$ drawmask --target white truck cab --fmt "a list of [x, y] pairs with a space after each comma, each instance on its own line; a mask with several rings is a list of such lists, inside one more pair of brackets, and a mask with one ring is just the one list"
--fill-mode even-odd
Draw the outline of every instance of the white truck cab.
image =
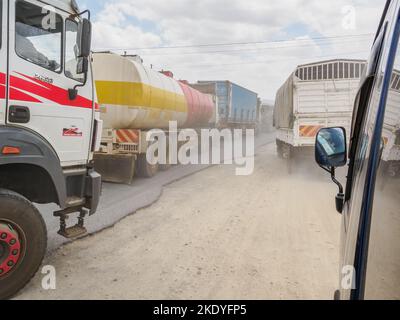
[[[43, 218], [32, 203], [56, 203], [61, 209], [53, 215], [60, 218], [60, 235], [70, 238], [85, 234], [84, 221], [85, 215], [95, 213], [99, 202], [102, 178], [93, 170], [92, 155], [99, 147], [102, 127], [92, 79], [90, 44], [91, 34], [90, 11], [80, 12], [74, 0], [0, 0], [0, 208], [0, 299], [11, 296], [28, 282], [38, 269], [45, 253], [47, 237]], [[80, 212], [79, 222], [69, 229], [66, 224], [67, 215]]]

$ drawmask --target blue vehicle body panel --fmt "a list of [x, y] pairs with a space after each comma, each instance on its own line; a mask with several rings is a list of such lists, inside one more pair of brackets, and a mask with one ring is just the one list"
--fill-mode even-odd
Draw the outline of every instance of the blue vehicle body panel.
[[203, 81], [201, 82], [216, 83], [216, 94], [218, 98], [218, 111], [220, 122], [231, 124], [255, 124], [257, 120], [258, 98], [258, 94], [231, 82], [227, 81]]
[[216, 82], [217, 93], [218, 103], [218, 110], [220, 117], [223, 121], [227, 121], [229, 117], [230, 103], [230, 87], [229, 82], [225, 81], [218, 81], [220, 82]]
[[250, 91], [235, 84], [231, 84], [232, 88], [232, 104], [230, 122], [239, 123], [255, 123], [257, 119], [257, 108], [258, 98], [257, 94]]

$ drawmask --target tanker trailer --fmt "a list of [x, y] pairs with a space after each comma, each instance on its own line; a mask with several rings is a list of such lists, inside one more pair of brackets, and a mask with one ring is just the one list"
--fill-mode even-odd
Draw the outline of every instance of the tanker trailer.
[[146, 155], [149, 145], [146, 138], [148, 131], [155, 129], [163, 130], [167, 137], [170, 133], [169, 126], [171, 121], [175, 122], [178, 129], [207, 127], [215, 108], [211, 97], [193, 89], [184, 83], [174, 80], [170, 72], [157, 72], [143, 65], [142, 61], [136, 56], [122, 56], [112, 53], [93, 53], [93, 71], [101, 117], [104, 123], [100, 150], [95, 156], [95, 166], [102, 175], [103, 181], [131, 184], [135, 175], [147, 178], [154, 176], [158, 170], [168, 169], [169, 165], [150, 165], [146, 159]]

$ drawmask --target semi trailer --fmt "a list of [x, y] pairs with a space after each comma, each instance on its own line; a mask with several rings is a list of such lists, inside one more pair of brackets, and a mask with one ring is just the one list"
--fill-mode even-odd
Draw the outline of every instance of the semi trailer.
[[[178, 81], [173, 78], [172, 72], [166, 71], [158, 72], [143, 65], [142, 60], [137, 56], [120, 55], [109, 52], [99, 52], [93, 54], [93, 63], [94, 75], [101, 117], [104, 123], [102, 134], [100, 150], [95, 155], [95, 169], [101, 173], [104, 181], [118, 183], [131, 184], [135, 175], [146, 178], [151, 178], [160, 170], [169, 169], [169, 164], [156, 165], [147, 159], [147, 152], [150, 145], [147, 139], [150, 130], [160, 130], [167, 135], [178, 134], [179, 130], [207, 127], [215, 112], [215, 105], [212, 97], [192, 88], [184, 81]], [[174, 129], [169, 128], [173, 121]]]
[[300, 148], [315, 147], [315, 136], [321, 128], [327, 127], [338, 126], [350, 129], [354, 103], [361, 77], [365, 69], [366, 62], [361, 60], [338, 59], [298, 66], [278, 91], [276, 97], [274, 112], [274, 126], [277, 131], [277, 150], [280, 157], [291, 159], [294, 150]]
[[248, 89], [229, 81], [200, 81], [190, 86], [200, 91], [216, 97], [216, 114], [214, 126], [220, 128], [256, 129], [258, 124], [261, 101], [258, 96], [258, 94]]
[[[29, 0], [1, 0], [0, 5], [0, 60], [0, 268], [0, 299], [11, 297], [31, 279], [39, 268], [46, 251], [47, 232], [43, 217], [34, 204], [56, 203], [60, 209], [53, 215], [60, 220], [60, 235], [69, 238], [77, 237], [86, 233], [83, 219], [97, 211], [101, 189], [101, 177], [93, 168], [92, 156], [99, 146], [102, 123], [100, 119], [93, 84], [90, 60], [91, 24], [80, 12], [74, 0], [49, 0], [45, 1]], [[78, 222], [70, 227], [66, 222], [67, 218], [74, 213], [79, 214]]]

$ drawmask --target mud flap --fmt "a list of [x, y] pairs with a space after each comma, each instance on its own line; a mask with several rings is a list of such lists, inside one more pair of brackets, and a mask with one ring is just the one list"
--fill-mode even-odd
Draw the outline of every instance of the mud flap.
[[136, 155], [113, 155], [97, 153], [94, 157], [95, 169], [102, 177], [102, 181], [106, 182], [126, 184], [132, 184], [135, 173]]

